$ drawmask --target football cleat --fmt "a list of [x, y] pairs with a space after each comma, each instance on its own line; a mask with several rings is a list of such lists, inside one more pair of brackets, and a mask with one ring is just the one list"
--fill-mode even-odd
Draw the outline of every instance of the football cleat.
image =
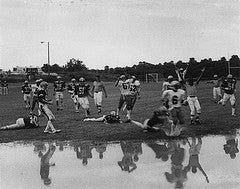
[[196, 118], [195, 123], [198, 125], [202, 124], [201, 123], [198, 118], [197, 120]]

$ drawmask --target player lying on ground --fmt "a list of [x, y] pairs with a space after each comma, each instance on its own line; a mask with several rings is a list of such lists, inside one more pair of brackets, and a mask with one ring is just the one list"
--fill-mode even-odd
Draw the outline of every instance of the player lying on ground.
[[103, 122], [107, 124], [112, 123], [119, 123], [123, 122], [121, 121], [119, 116], [115, 114], [117, 113], [114, 111], [110, 111], [112, 112], [108, 115], [103, 115], [102, 117], [96, 118], [86, 118], [82, 121], [88, 121], [99, 122]]
[[167, 108], [163, 106], [153, 112], [153, 116], [149, 119], [147, 119], [142, 123], [135, 121], [132, 120], [131, 122], [138, 126], [142, 128], [146, 131], [156, 131], [163, 130], [167, 136], [179, 136], [184, 128], [185, 127], [183, 127], [179, 125], [174, 125], [172, 120], [170, 120], [168, 110], [166, 109]]
[[19, 129], [23, 129], [34, 128], [39, 127], [38, 122], [37, 116], [32, 114], [31, 113], [28, 117], [22, 118], [17, 119], [15, 124], [13, 124], [1, 127], [0, 130], [4, 130]]

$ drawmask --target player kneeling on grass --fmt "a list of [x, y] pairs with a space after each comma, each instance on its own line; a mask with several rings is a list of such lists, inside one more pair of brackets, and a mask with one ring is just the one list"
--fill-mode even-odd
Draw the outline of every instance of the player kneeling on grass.
[[103, 115], [102, 117], [96, 118], [86, 118], [82, 121], [86, 121], [99, 122], [103, 122], [107, 124], [114, 123], [119, 123], [123, 122], [121, 121], [119, 116], [117, 115], [115, 111], [110, 111], [112, 112], [108, 115]]
[[34, 128], [39, 127], [38, 123], [37, 116], [33, 114], [31, 114], [27, 117], [23, 118], [19, 118], [17, 119], [15, 124], [13, 124], [1, 127], [0, 130], [4, 130], [19, 129], [23, 129]]
[[144, 131], [156, 131], [163, 130], [167, 136], [178, 136], [180, 135], [182, 130], [183, 130], [183, 127], [179, 125], [174, 125], [173, 121], [171, 119], [170, 121], [168, 110], [166, 109], [167, 108], [163, 106], [153, 112], [153, 116], [149, 119], [147, 119], [142, 123], [135, 121], [132, 120], [131, 122], [140, 127], [144, 129]]
[[60, 130], [56, 130], [51, 122], [55, 120], [55, 117], [51, 111], [48, 107], [48, 104], [52, 105], [54, 103], [51, 101], [47, 100], [46, 95], [47, 97], [47, 92], [48, 83], [46, 82], [42, 82], [40, 85], [39, 92], [38, 90], [38, 95], [39, 107], [42, 113], [46, 116], [47, 120], [48, 120], [47, 125], [44, 131], [46, 133], [54, 133], [62, 131]]
[[229, 100], [232, 107], [232, 116], [236, 116], [235, 111], [235, 106], [236, 98], [235, 100], [236, 84], [236, 80], [230, 73], [223, 81], [221, 86], [224, 92], [223, 98], [219, 101], [220, 104], [221, 102], [224, 107], [226, 103]]

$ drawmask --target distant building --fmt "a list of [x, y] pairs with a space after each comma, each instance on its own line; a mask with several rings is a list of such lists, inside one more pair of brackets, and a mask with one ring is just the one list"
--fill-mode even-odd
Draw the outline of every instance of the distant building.
[[31, 67], [33, 66], [28, 67], [24, 67], [16, 66], [17, 67], [13, 67], [13, 72], [10, 74], [19, 75], [43, 75], [44, 73], [41, 69], [40, 67]]

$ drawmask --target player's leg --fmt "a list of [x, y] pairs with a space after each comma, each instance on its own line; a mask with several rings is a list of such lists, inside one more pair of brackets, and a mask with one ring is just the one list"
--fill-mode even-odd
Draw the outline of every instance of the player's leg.
[[122, 107], [125, 102], [125, 96], [121, 94], [119, 101], [118, 107], [116, 113], [118, 116], [119, 114], [119, 113]]
[[127, 121], [125, 122], [130, 122], [131, 118], [131, 114], [133, 106], [133, 96], [131, 95], [126, 95], [125, 99], [126, 98], [125, 100], [126, 104], [127, 113], [126, 117], [127, 115]]
[[195, 108], [194, 105], [194, 98], [190, 97], [187, 97], [187, 101], [190, 109], [190, 114], [191, 124], [194, 124]]
[[79, 106], [78, 99], [77, 95], [73, 95], [75, 94], [71, 95], [71, 97], [74, 103], [75, 111], [77, 114], [79, 111]]
[[97, 118], [86, 118], [82, 121], [86, 121], [99, 122], [103, 122], [104, 120], [104, 116]]
[[[141, 123], [137, 121], [131, 120], [131, 123], [135, 124], [135, 125], [144, 129], [145, 128], [147, 128], [147, 125], [143, 123]], [[149, 120], [149, 119], [148, 118], [148, 120]], [[145, 119], [145, 121], [146, 121], [146, 120]]]
[[199, 119], [201, 112], [201, 107], [199, 102], [197, 98], [197, 96], [194, 103], [194, 105], [196, 109], [196, 119], [195, 120], [196, 124], [200, 124], [200, 120]]
[[224, 93], [222, 100], [218, 102], [221, 103], [224, 107], [226, 104], [226, 103], [230, 97], [228, 94]]
[[216, 92], [218, 97], [216, 98], [219, 98], [220, 101], [222, 99], [221, 88], [219, 86], [217, 89], [216, 87]]
[[99, 115], [102, 111], [102, 92], [97, 92], [99, 93], [94, 93], [94, 94], [96, 97], [96, 105], [98, 112]]
[[178, 122], [177, 114], [177, 110], [178, 109], [174, 108], [170, 110], [170, 115], [174, 125], [176, 125]]
[[51, 111], [48, 107], [47, 105], [41, 105], [41, 110], [46, 117], [48, 121], [47, 124], [46, 128], [45, 128], [44, 132], [50, 133], [54, 133], [62, 131], [60, 130], [55, 129], [52, 123], [55, 119], [55, 117]]
[[60, 106], [60, 110], [63, 110], [63, 99], [64, 97], [63, 92], [60, 92], [59, 94]]
[[60, 98], [59, 93], [60, 92], [56, 92], [55, 94], [55, 98], [56, 102], [57, 110], [60, 110], [59, 103]]
[[85, 112], [85, 116], [88, 117], [89, 117], [90, 113], [90, 109], [89, 102], [87, 97], [83, 97], [85, 98], [82, 98], [82, 106]]
[[213, 87], [213, 99], [216, 104], [217, 101], [217, 88], [215, 87]]
[[[2, 95], [2, 90], [4, 89], [0, 86], [0, 95]], [[1, 85], [1, 84], [0, 84]]]
[[27, 97], [28, 110], [29, 108], [30, 110], [31, 104], [31, 96], [30, 93]]
[[236, 101], [235, 96], [233, 93], [230, 98], [230, 102], [232, 107], [232, 116], [236, 116], [235, 112], [235, 108], [236, 104], [235, 106]]
[[15, 124], [13, 124], [1, 127], [0, 130], [7, 130], [14, 129], [23, 128], [25, 125], [23, 118], [19, 118], [19, 120], [18, 118]]

